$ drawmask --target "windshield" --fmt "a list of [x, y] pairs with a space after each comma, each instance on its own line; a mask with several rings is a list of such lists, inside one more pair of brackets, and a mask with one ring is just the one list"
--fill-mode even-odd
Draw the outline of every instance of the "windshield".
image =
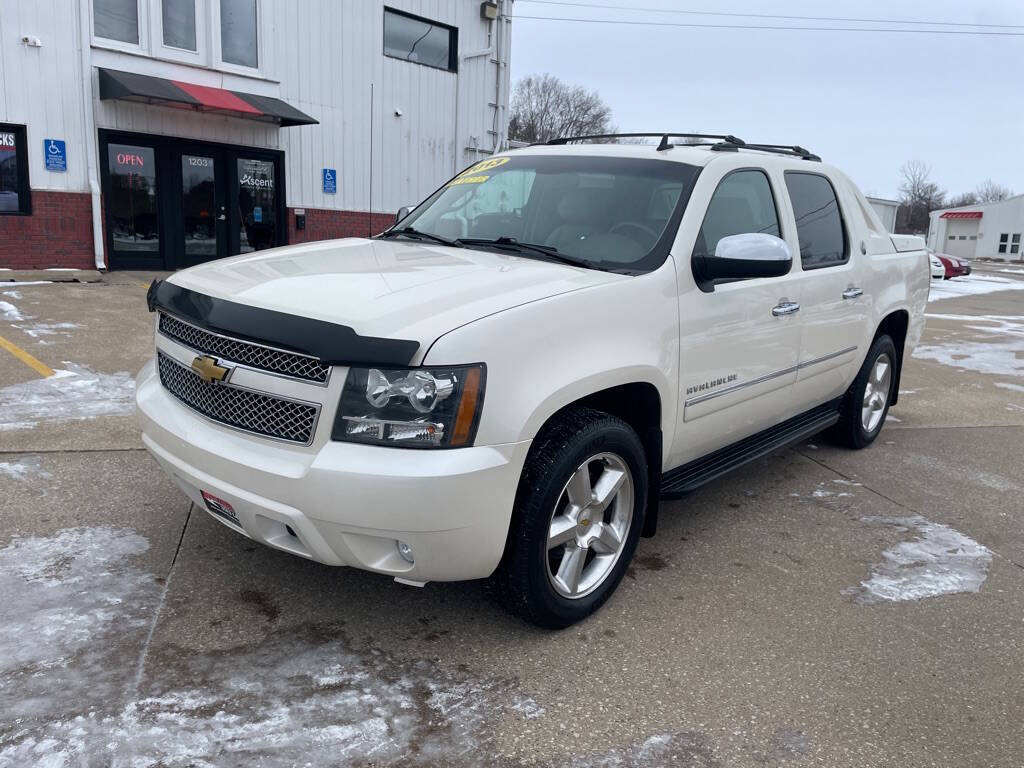
[[[683, 163], [618, 157], [516, 155], [489, 159], [474, 165], [443, 186], [396, 226], [453, 240], [483, 241], [502, 239], [557, 249], [557, 253], [598, 268], [654, 269], [663, 262], [669, 246], [661, 241], [681, 199], [686, 197], [699, 169]], [[524, 255], [543, 256], [538, 250]]]

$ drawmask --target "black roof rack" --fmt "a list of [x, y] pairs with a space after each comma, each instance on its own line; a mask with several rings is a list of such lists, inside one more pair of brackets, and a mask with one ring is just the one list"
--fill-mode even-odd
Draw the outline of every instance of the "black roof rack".
[[797, 145], [761, 144], [749, 144], [735, 136], [728, 134], [671, 133], [665, 132], [644, 132], [642, 133], [618, 133], [559, 137], [543, 143], [550, 145], [564, 145], [578, 142], [600, 140], [630, 138], [661, 138], [656, 151], [665, 151], [677, 146], [669, 139], [677, 138], [709, 140], [700, 142], [695, 146], [708, 146], [715, 151], [736, 151], [742, 148], [796, 157], [807, 160], [820, 162], [820, 157]]

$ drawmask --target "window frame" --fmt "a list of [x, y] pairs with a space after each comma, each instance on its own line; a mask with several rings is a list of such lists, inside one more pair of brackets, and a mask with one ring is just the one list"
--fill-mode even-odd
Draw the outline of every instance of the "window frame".
[[91, 46], [131, 53], [147, 53], [151, 48], [151, 21], [149, 13], [150, 5], [149, 0], [136, 0], [137, 12], [137, 23], [138, 43], [133, 43], [119, 40], [115, 38], [109, 38], [98, 34], [96, 29], [95, 0], [89, 0]]
[[[386, 5], [383, 7], [382, 26], [382, 50], [385, 57], [396, 60], [427, 67], [439, 71], [445, 72], [458, 73], [459, 53], [459, 28], [455, 26], [424, 17]], [[387, 50], [386, 18], [389, 13], [410, 19], [447, 30], [449, 34], [449, 62], [447, 68], [437, 67], [433, 65], [389, 54]]]
[[209, 0], [209, 15], [211, 26], [212, 52], [212, 66], [219, 70], [248, 76], [263, 75], [265, 71], [266, 53], [264, 41], [265, 37], [263, 27], [264, 12], [262, 0], [254, 0], [256, 12], [256, 39], [257, 67], [252, 67], [227, 61], [223, 58], [222, 19], [221, 0]]
[[[797, 247], [797, 255], [802, 271], [812, 271], [842, 266], [849, 263], [851, 257], [850, 236], [845, 214], [834, 184], [827, 174], [817, 171], [810, 171], [791, 169], [786, 169], [783, 173], [783, 179], [786, 186], [786, 193], [789, 198], [789, 207], [793, 217]], [[810, 266], [804, 266], [800, 242], [799, 225], [797, 221], [796, 212], [786, 178], [791, 174], [798, 174], [821, 177], [827, 182], [832, 191], [837, 207], [843, 238], [843, 260], [835, 262]]]
[[0, 132], [13, 133], [15, 138], [15, 160], [17, 176], [18, 209], [13, 211], [0, 211], [0, 216], [30, 216], [32, 212], [31, 190], [29, 172], [27, 126], [22, 124], [0, 123]]
[[732, 175], [747, 172], [756, 172], [762, 174], [767, 182], [779, 231], [778, 237], [786, 242], [786, 230], [783, 224], [783, 218], [780, 214], [778, 199], [771, 172], [766, 167], [750, 166], [745, 166], [738, 168], [732, 169], [719, 178], [705, 208], [690, 255], [691, 270], [699, 287], [703, 284], [702, 291], [707, 292], [712, 292], [715, 286], [729, 283], [744, 282], [751, 280], [773, 280], [785, 277], [792, 273], [792, 262], [788, 274], [772, 278], [721, 278], [711, 281], [698, 279], [694, 264], [694, 258], [713, 256], [715, 254], [697, 254], [697, 240], [701, 238], [706, 217], [715, 196], [723, 183]]
[[156, 0], [150, 22], [152, 39], [154, 43], [151, 47], [155, 54], [155, 58], [178, 61], [198, 66], [208, 66], [212, 61], [208, 30], [210, 15], [215, 4], [210, 0], [193, 0], [193, 5], [195, 20], [196, 50], [191, 50], [170, 45], [164, 41], [163, 9], [164, 0]]

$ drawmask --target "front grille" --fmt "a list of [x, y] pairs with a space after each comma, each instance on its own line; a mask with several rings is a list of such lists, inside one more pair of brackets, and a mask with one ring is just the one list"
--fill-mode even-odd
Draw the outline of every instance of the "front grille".
[[331, 367], [323, 364], [316, 358], [222, 336], [194, 326], [165, 313], [160, 313], [159, 328], [161, 333], [192, 348], [239, 364], [320, 384], [327, 383]]
[[311, 443], [319, 411], [317, 406], [223, 384], [206, 383], [194, 371], [162, 353], [157, 352], [158, 366], [161, 383], [175, 397], [189, 407], [214, 421], [242, 430], [264, 436], [306, 445]]

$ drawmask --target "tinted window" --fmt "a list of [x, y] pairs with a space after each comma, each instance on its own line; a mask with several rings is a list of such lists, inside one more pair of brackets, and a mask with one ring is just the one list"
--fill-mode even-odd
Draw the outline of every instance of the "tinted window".
[[138, 19], [138, 0], [94, 0], [94, 32], [96, 36], [134, 44], [139, 44]]
[[30, 213], [30, 207], [25, 128], [21, 126], [4, 125], [0, 124], [0, 213]]
[[698, 238], [695, 251], [703, 255], [713, 255], [720, 239], [732, 235], [750, 233], [763, 233], [779, 237], [780, 231], [773, 195], [766, 175], [762, 171], [750, 170], [734, 172], [723, 179], [715, 191], [709, 204]]
[[192, 51], [196, 51], [196, 21], [194, 0], [162, 0], [162, 23], [164, 44], [168, 46]]
[[222, 50], [221, 57], [224, 62], [255, 68], [258, 64], [257, 15], [256, 0], [220, 0], [221, 24], [221, 40]]
[[131, 252], [142, 251], [157, 253], [159, 249], [159, 237], [155, 153], [153, 148], [110, 143], [108, 147], [108, 167], [110, 183], [109, 199], [105, 202], [114, 250]]
[[824, 176], [798, 172], [786, 172], [785, 179], [795, 215], [802, 265], [805, 270], [845, 263], [847, 258], [845, 232], [836, 196], [832, 185]]
[[385, 55], [442, 69], [454, 71], [456, 68], [457, 38], [455, 30], [451, 27], [401, 13], [385, 8], [384, 15], [384, 51]]
[[242, 253], [274, 247], [277, 243], [276, 238], [277, 213], [275, 203], [275, 167], [273, 161], [256, 159], [239, 158], [237, 162], [240, 229], [239, 251]]

